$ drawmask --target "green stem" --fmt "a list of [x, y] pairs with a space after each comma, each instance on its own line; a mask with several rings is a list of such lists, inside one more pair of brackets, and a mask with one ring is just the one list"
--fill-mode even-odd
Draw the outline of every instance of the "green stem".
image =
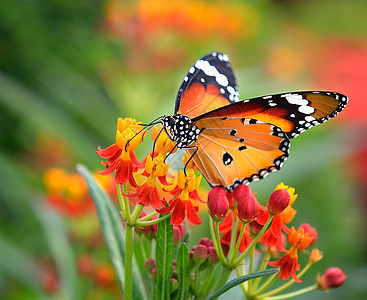
[[[258, 271], [262, 271], [266, 269], [267, 264], [267, 260], [270, 255], [270, 249], [269, 247], [265, 253], [264, 253], [262, 261], [258, 269]], [[254, 280], [253, 287], [252, 286], [253, 291], [257, 291], [256, 290], [260, 283], [263, 277], [259, 277]]]
[[[130, 222], [131, 218], [131, 214], [129, 201], [127, 197], [124, 196], [123, 198], [125, 210], [125, 219], [127, 223]], [[123, 186], [124, 192], [125, 196], [127, 193], [127, 186], [125, 185]], [[121, 190], [120, 191], [121, 193]]]
[[[268, 297], [277, 294], [292, 285], [295, 281], [293, 278], [289, 280], [289, 281], [275, 289], [267, 293], [262, 295], [262, 297]], [[309, 262], [297, 275], [298, 278], [300, 278], [305, 274], [312, 264]], [[264, 289], [262, 289], [258, 291], [257, 294], [261, 293]]]
[[199, 290], [199, 295], [205, 296], [207, 293], [210, 286], [210, 284], [212, 280], [216, 264], [210, 264], [209, 269], [207, 271], [203, 285], [201, 288], [200, 292]]
[[215, 291], [224, 285], [227, 281], [232, 271], [232, 270], [227, 267], [223, 267], [223, 271], [221, 272], [221, 276], [216, 285], [214, 289], [214, 291]]
[[[315, 284], [308, 287], [292, 292], [284, 294], [271, 297], [267, 297], [266, 300], [278, 300], [292, 298], [306, 293], [314, 290], [318, 288], [318, 286], [319, 285]], [[257, 298], [260, 299], [264, 299], [262, 298]]]
[[137, 204], [131, 214], [129, 224], [133, 226], [139, 218], [140, 215], [144, 208], [144, 206], [140, 204]]
[[[240, 286], [243, 292], [246, 297], [246, 299], [248, 294], [246, 288], [247, 281], [242, 283], [241, 282]], [[242, 268], [242, 265], [239, 265], [236, 269], [237, 277], [239, 277], [243, 275], [245, 274], [239, 269]]]
[[241, 242], [245, 229], [245, 224], [243, 224], [240, 234], [235, 245], [234, 250], [232, 253], [232, 256], [229, 256], [230, 265], [234, 265], [233, 264], [236, 259], [237, 254], [240, 246]]
[[[255, 248], [253, 248], [250, 254], [250, 260], [249, 269], [248, 273], [250, 274], [253, 273], [253, 269], [254, 259]], [[249, 280], [248, 283], [248, 290], [251, 295], [252, 292], [252, 280]]]
[[125, 247], [125, 280], [124, 299], [127, 300], [131, 300], [132, 298], [132, 268], [133, 254], [134, 232], [134, 227], [128, 224], [126, 224], [126, 230], [125, 234], [126, 234], [125, 240], [126, 238]]
[[126, 220], [125, 213], [126, 215], [126, 210], [125, 205], [121, 191], [121, 186], [120, 184], [116, 184], [116, 187], [118, 198], [119, 203], [121, 211], [122, 214], [124, 219]]
[[253, 240], [252, 242], [246, 250], [234, 261], [233, 265], [238, 265], [250, 252], [255, 247], [257, 243], [264, 233], [270, 224], [273, 218], [273, 215], [270, 215], [267, 221], [259, 233]]
[[[278, 277], [278, 273], [276, 273], [272, 275], [264, 282], [264, 284], [260, 286], [260, 287], [256, 292], [254, 295], [257, 295], [261, 293], [270, 287]], [[264, 295], [261, 295], [265, 297], [265, 293]]]
[[232, 269], [228, 263], [224, 255], [221, 245], [220, 240], [219, 223], [220, 222], [216, 222], [215, 231], [215, 236], [218, 250], [217, 254], [219, 259], [223, 265], [224, 266], [230, 269]]
[[158, 215], [159, 215], [159, 213], [155, 211], [143, 217], [139, 218], [139, 221], [144, 221], [149, 220], [154, 217]]
[[141, 219], [138, 219], [134, 224], [134, 226], [140, 226], [142, 227], [157, 224], [165, 220], [171, 216], [172, 214], [171, 212], [161, 217], [160, 218], [148, 221], [141, 221]]
[[238, 230], [239, 222], [240, 222], [235, 216], [235, 212], [236, 211], [232, 210], [232, 216], [231, 237], [228, 254], [228, 258], [231, 258], [233, 254], [233, 253], [237, 253], [238, 249], [236, 252], [234, 249], [234, 248], [236, 244], [236, 239]]

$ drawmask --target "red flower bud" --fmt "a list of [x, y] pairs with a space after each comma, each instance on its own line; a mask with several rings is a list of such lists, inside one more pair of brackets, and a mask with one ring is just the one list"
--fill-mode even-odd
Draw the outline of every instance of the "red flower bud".
[[251, 197], [253, 194], [251, 188], [247, 185], [240, 185], [236, 187], [233, 192], [233, 197], [236, 202], [240, 201], [242, 199], [247, 197]]
[[334, 267], [330, 267], [332, 268], [327, 269], [323, 275], [319, 278], [318, 279], [318, 283], [320, 288], [326, 291], [330, 288], [336, 288], [340, 286], [345, 282], [346, 278], [346, 276], [340, 268]]
[[229, 207], [229, 204], [226, 190], [220, 187], [215, 187], [211, 189], [211, 190], [208, 194], [208, 204], [209, 212], [211, 216], [215, 221], [219, 221], [223, 220], [228, 211]]
[[239, 198], [238, 200], [237, 209], [239, 218], [243, 221], [247, 223], [252, 221], [257, 217], [259, 205], [254, 195], [249, 197]]
[[310, 246], [316, 242], [318, 235], [318, 234], [315, 228], [310, 226], [308, 223], [304, 223], [299, 226], [298, 229], [303, 228], [305, 233], [308, 233], [308, 236], [313, 237], [313, 239], [310, 245]]
[[271, 194], [270, 199], [268, 205], [268, 209], [271, 214], [276, 215], [277, 215], [283, 212], [285, 208], [289, 205], [290, 197], [290, 196], [289, 192], [285, 189], [280, 189], [276, 190]]

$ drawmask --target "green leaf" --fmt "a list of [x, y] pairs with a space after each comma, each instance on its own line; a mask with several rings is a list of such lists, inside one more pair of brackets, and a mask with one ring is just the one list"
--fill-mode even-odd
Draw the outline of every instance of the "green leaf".
[[266, 270], [258, 272], [253, 273], [236, 278], [228, 282], [207, 298], [205, 299], [208, 300], [215, 299], [226, 292], [230, 289], [248, 280], [260, 277], [266, 276], [279, 272], [279, 270], [277, 269], [273, 269], [269, 270]]
[[156, 299], [170, 299], [170, 280], [172, 271], [173, 251], [173, 227], [170, 223], [170, 218], [168, 218], [158, 224], [158, 226], [156, 252], [157, 281], [155, 293], [156, 295]]
[[[124, 270], [125, 247], [125, 236], [122, 227], [121, 220], [117, 211], [107, 194], [106, 194], [96, 182], [93, 175], [84, 165], [78, 164], [76, 168], [79, 173], [84, 177], [88, 185], [89, 191], [95, 204], [102, 232], [108, 248], [109, 254], [121, 287], [123, 294], [124, 292], [124, 276], [125, 268]], [[135, 260], [133, 260], [133, 299], [147, 299], [141, 276], [141, 274], [138, 269]]]
[[189, 284], [190, 276], [190, 266], [189, 251], [187, 245], [184, 243], [182, 243], [179, 248], [177, 260], [177, 264], [178, 284], [178, 294], [177, 299], [178, 299], [182, 300], [187, 299], [188, 293]]

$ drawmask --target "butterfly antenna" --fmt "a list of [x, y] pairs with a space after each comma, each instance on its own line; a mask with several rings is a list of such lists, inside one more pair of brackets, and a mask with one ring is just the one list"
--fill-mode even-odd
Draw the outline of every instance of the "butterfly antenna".
[[[125, 150], [127, 153], [127, 148], [130, 142], [131, 141], [137, 136], [144, 130], [148, 128], [148, 130], [152, 127], [157, 124], [161, 124], [162, 122], [162, 117], [159, 117], [157, 118], [148, 124], [138, 124], [144, 127], [138, 132], [129, 140], [127, 142], [125, 146]], [[144, 135], [143, 138], [144, 140]]]

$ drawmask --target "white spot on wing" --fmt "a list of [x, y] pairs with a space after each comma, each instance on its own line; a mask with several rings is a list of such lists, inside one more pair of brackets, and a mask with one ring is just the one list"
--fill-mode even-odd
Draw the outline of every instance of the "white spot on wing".
[[228, 81], [227, 77], [223, 74], [219, 73], [218, 70], [207, 61], [202, 60], [198, 60], [195, 64], [195, 67], [203, 71], [206, 75], [210, 76], [214, 76], [218, 84], [223, 86], [227, 86], [229, 82]]
[[304, 106], [308, 104], [308, 100], [304, 99], [303, 99], [302, 95], [299, 95], [295, 94], [297, 95], [292, 95], [286, 96], [287, 101], [291, 104], [299, 105], [300, 106]]
[[315, 109], [314, 111], [314, 108], [309, 106], [303, 105], [304, 106], [300, 106], [298, 109], [299, 112], [303, 113], [308, 115], [314, 113]]

